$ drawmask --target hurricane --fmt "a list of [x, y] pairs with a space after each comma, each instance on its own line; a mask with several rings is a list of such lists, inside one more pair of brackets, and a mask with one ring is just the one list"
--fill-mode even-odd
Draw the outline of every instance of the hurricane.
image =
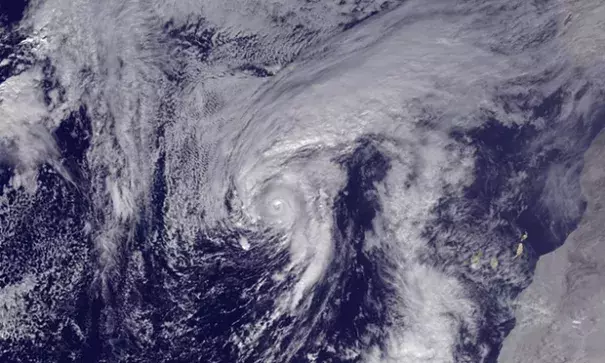
[[394, 1], [30, 0], [0, 6], [0, 362], [22, 362], [423, 363], [495, 363], [514, 325], [517, 296], [531, 284], [539, 257], [558, 249], [581, 222], [588, 202], [580, 182], [585, 153], [605, 126], [605, 7], [600, 1], [542, 0]]

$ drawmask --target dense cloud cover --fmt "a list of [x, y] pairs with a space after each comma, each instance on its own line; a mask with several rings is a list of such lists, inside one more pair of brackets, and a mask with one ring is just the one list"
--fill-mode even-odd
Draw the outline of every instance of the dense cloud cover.
[[587, 206], [580, 187], [583, 155], [605, 124], [603, 61], [605, 38], [599, 1], [405, 1], [144, 1], [34, 0], [0, 8], [0, 326], [0, 360], [14, 362], [406, 362], [496, 362], [504, 338], [515, 325], [513, 302], [530, 283], [538, 257], [558, 248], [576, 227]]

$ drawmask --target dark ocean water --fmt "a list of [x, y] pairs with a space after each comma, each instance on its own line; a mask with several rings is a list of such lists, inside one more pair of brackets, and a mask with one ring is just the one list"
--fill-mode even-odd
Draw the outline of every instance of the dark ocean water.
[[22, 1], [16, 0], [14, 1], [3, 1], [0, 5], [0, 19], [2, 20], [2, 24], [6, 26], [12, 26], [18, 23], [23, 18], [24, 12], [27, 6], [28, 2], [24, 0]]

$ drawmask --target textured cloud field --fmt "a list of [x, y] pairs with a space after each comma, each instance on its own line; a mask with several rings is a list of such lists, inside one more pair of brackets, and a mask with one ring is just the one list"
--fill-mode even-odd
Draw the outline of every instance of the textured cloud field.
[[514, 326], [514, 300], [531, 282], [538, 257], [559, 248], [581, 220], [587, 205], [580, 183], [585, 153], [605, 123], [603, 65], [605, 8], [596, 1], [407, 1], [403, 2], [339, 1], [84, 1], [46, 0], [26, 3], [22, 16], [4, 17], [1, 31], [0, 90], [0, 359], [18, 362], [496, 362], [503, 341]]

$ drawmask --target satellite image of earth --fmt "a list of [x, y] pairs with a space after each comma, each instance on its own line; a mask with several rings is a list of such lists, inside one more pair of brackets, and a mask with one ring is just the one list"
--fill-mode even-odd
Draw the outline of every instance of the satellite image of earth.
[[0, 363], [38, 362], [46, 363], [605, 363], [605, 1], [593, 0], [0, 0]]

